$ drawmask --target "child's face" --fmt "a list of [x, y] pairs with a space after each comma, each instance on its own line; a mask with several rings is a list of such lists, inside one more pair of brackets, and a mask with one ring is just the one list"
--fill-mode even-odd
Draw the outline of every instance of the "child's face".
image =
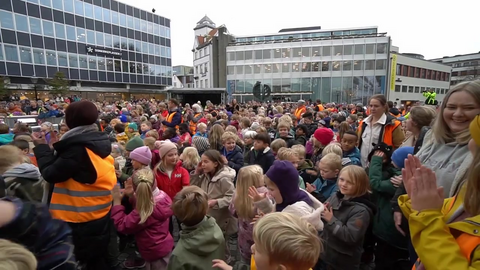
[[263, 125], [266, 129], [269, 129], [270, 128], [272, 124], [271, 121], [265, 121], [264, 120]]
[[296, 135], [298, 136], [302, 136], [306, 134], [304, 132], [303, 129], [299, 128], [297, 129], [296, 130]]
[[354, 123], [352, 119], [349, 117], [347, 117], [347, 121], [349, 124], [353, 124]]
[[207, 156], [203, 155], [202, 154], [201, 161], [201, 166], [205, 174], [206, 173], [212, 173], [215, 171], [219, 164], [216, 162], [211, 161]]
[[137, 170], [145, 167], [146, 166], [141, 163], [135, 160], [132, 160], [132, 166], [134, 170]]
[[283, 202], [283, 198], [281, 195], [281, 193], [276, 184], [269, 179], [265, 179], [266, 186], [268, 190], [268, 194], [274, 199], [277, 204], [281, 204]]
[[339, 126], [339, 122], [338, 121], [334, 121], [333, 124], [334, 128], [338, 128]]
[[351, 196], [355, 195], [355, 185], [352, 179], [350, 179], [350, 176], [345, 172], [340, 174], [337, 184], [339, 189], [342, 194], [347, 196]]
[[202, 134], [206, 133], [206, 127], [202, 126], [203, 127], [198, 127], [198, 131]]
[[279, 265], [273, 264], [271, 262], [269, 257], [265, 252], [258, 249], [257, 249], [255, 244], [251, 245], [251, 250], [254, 257], [256, 268], [260, 270], [271, 270], [280, 269]]
[[49, 129], [46, 125], [42, 125], [41, 127], [41, 131], [46, 132], [50, 131], [50, 127]]
[[65, 134], [68, 130], [68, 128], [66, 127], [61, 127], [59, 131], [59, 132], [61, 135]]
[[289, 134], [289, 132], [287, 128], [282, 128], [284, 127], [280, 128], [279, 128], [278, 132], [279, 132], [280, 137], [287, 137]]
[[303, 156], [299, 156], [298, 161], [298, 166], [301, 167], [305, 162], [305, 157]]
[[171, 150], [166, 154], [164, 158], [166, 162], [167, 165], [176, 165], [176, 164], [178, 161], [178, 151], [176, 149], [172, 149], [174, 150]]
[[251, 138], [245, 138], [244, 140], [246, 145], [250, 145], [253, 144], [253, 139]]
[[142, 132], [148, 131], [149, 129], [148, 125], [144, 124], [141, 124], [141, 128]]
[[332, 179], [337, 177], [338, 173], [338, 168], [337, 170], [333, 170], [330, 166], [321, 160], [320, 161], [318, 165], [320, 172], [321, 175], [323, 179]]
[[351, 134], [344, 134], [342, 139], [341, 142], [341, 147], [344, 152], [346, 152], [350, 151], [356, 146], [357, 142], [357, 137]]
[[228, 152], [233, 151], [235, 148], [236, 144], [234, 139], [227, 139], [229, 140], [225, 140], [223, 145]]
[[23, 154], [27, 155], [28, 153], [29, 155], [29, 151], [30, 152], [28, 148], [26, 149], [21, 150]]
[[133, 128], [128, 128], [128, 132], [130, 133], [134, 133], [134, 132]]
[[292, 163], [295, 168], [297, 169], [299, 165], [299, 159], [297, 155], [294, 155], [292, 156], [287, 160]]
[[260, 140], [254, 140], [254, 149], [258, 151], [261, 150], [265, 149], [265, 148], [269, 145]]

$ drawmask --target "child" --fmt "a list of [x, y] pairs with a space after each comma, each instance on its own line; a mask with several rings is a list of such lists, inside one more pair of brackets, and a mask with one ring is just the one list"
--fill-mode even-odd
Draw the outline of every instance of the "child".
[[214, 218], [224, 233], [226, 239], [237, 232], [237, 220], [233, 217], [228, 208], [231, 202], [235, 190], [234, 185], [234, 179], [236, 175], [236, 172], [225, 164], [221, 154], [217, 151], [212, 149], [205, 151], [201, 157], [201, 161], [193, 175], [191, 175], [191, 184], [199, 187], [207, 193], [209, 199], [208, 202], [209, 209], [208, 214]]
[[145, 122], [142, 122], [140, 127], [141, 131], [141, 132], [140, 136], [142, 140], [145, 138], [147, 132], [151, 130], [152, 126], [151, 122], [147, 121], [143, 121]]
[[[327, 128], [318, 128], [311, 139], [312, 154], [310, 159], [313, 163], [315, 166], [319, 160], [322, 158], [321, 154], [324, 148], [333, 141], [334, 135], [333, 131], [331, 129]], [[307, 147], [307, 153], [309, 152], [308, 149], [309, 148], [307, 143], [306, 149]]]
[[268, 192], [265, 186], [262, 168], [256, 165], [251, 165], [240, 169], [237, 179], [236, 190], [229, 208], [230, 212], [238, 219], [238, 243], [242, 261], [243, 264], [249, 264], [252, 255], [251, 248], [253, 244], [253, 226], [252, 221], [257, 213], [257, 209], [253, 205], [253, 200], [248, 195], [248, 191], [250, 187], [255, 187], [258, 193], [264, 193]]
[[271, 149], [274, 156], [276, 159], [278, 151], [282, 148], [286, 148], [287, 147], [287, 143], [282, 139], [275, 139], [271, 144]]
[[48, 145], [49, 144], [50, 144], [52, 133], [54, 137], [56, 135], [53, 129], [53, 124], [50, 122], [43, 122], [40, 127], [42, 132], [45, 134], [45, 139]]
[[[129, 158], [131, 163], [131, 167], [129, 168], [128, 164], [125, 165], [124, 170], [128, 170], [127, 175], [125, 180], [127, 180], [127, 178], [131, 180], [130, 177], [134, 175], [135, 172], [146, 167], [148, 167], [151, 162], [152, 156], [150, 149], [146, 146], [136, 147], [132, 152], [129, 152]], [[125, 185], [125, 189], [127, 187], [124, 181], [120, 182]], [[141, 141], [140, 137], [134, 137], [137, 138]], [[131, 181], [129, 183], [131, 186]], [[128, 143], [127, 146], [128, 148]]]
[[111, 216], [118, 232], [125, 234], [134, 234], [139, 253], [146, 262], [146, 269], [151, 270], [162, 270], [166, 269], [171, 251], [174, 246], [173, 238], [168, 231], [168, 222], [173, 213], [171, 209], [172, 201], [166, 193], [155, 186], [155, 180], [152, 171], [147, 167], [137, 171], [133, 177], [133, 184], [132, 189], [125, 189], [125, 195], [130, 196], [135, 202], [135, 209], [127, 215], [125, 212], [125, 207], [121, 205], [123, 195], [120, 192], [120, 188], [117, 184], [112, 192], [113, 198], [113, 205]]
[[240, 147], [236, 145], [237, 138], [238, 138], [236, 134], [229, 132], [225, 132], [222, 136], [222, 140], [223, 146], [220, 152], [226, 158], [228, 166], [236, 171], [237, 174], [240, 169], [240, 168], [244, 166], [244, 159], [241, 148]]
[[342, 158], [342, 149], [339, 143], [331, 143], [324, 148], [322, 152], [322, 158], [326, 155], [330, 153], [333, 153], [337, 155], [341, 158]]
[[362, 166], [360, 156], [360, 152], [358, 148], [356, 147], [358, 139], [358, 136], [356, 132], [349, 130], [351, 131], [346, 131], [341, 139], [341, 144], [343, 155], [342, 164], [345, 166], [349, 165], [353, 165]]
[[180, 160], [182, 161], [182, 166], [190, 173], [194, 171], [198, 165], [200, 161], [200, 157], [197, 150], [193, 147], [186, 147], [180, 156]]
[[391, 178], [401, 175], [401, 171], [392, 164], [391, 159], [393, 148], [383, 143], [379, 143], [374, 148], [369, 156], [369, 167], [366, 169], [369, 175], [371, 188], [374, 202], [378, 208], [378, 212], [375, 216], [373, 224], [373, 233], [377, 239], [377, 247], [375, 250], [375, 264], [377, 269], [392, 269], [399, 264], [406, 264], [401, 270], [409, 267], [408, 239], [397, 230], [394, 222], [392, 206], [390, 201], [395, 194], [397, 188], [401, 182], [394, 184]]
[[289, 133], [291, 128], [288, 124], [284, 122], [280, 122], [277, 127], [278, 134], [280, 139], [282, 139], [287, 143], [287, 147], [290, 148], [294, 145], [296, 144], [295, 139]]
[[210, 145], [208, 139], [204, 137], [196, 136], [192, 139], [192, 146], [197, 149], [199, 156], [201, 156], [204, 152], [210, 148]]
[[306, 190], [312, 194], [316, 198], [321, 202], [325, 202], [330, 196], [338, 191], [337, 181], [338, 175], [342, 167], [342, 161], [340, 156], [333, 153], [329, 153], [324, 156], [319, 162], [318, 167], [320, 172], [320, 176], [311, 184], [307, 183], [307, 187]]
[[244, 158], [244, 165], [249, 165], [249, 155], [251, 150], [252, 150], [254, 142], [254, 137], [258, 134], [254, 131], [246, 131], [243, 137], [245, 145], [245, 150], [243, 154]]
[[189, 126], [186, 124], [188, 123], [181, 123], [179, 126], [180, 139], [178, 143], [181, 145], [186, 146], [190, 146], [192, 143], [192, 135], [191, 137]]
[[29, 142], [29, 141], [23, 139], [23, 138], [28, 139], [32, 141], [31, 137], [24, 135], [19, 135], [21, 136], [17, 136], [11, 144], [17, 147], [21, 150], [24, 155], [24, 159], [29, 161], [27, 162], [38, 167], [38, 165], [34, 154], [33, 153], [33, 148]]
[[128, 126], [127, 134], [129, 139], [131, 139], [136, 136], [140, 136], [140, 134], [138, 132], [138, 125], [135, 123], [129, 123]]
[[313, 164], [310, 160], [306, 159], [306, 150], [304, 146], [302, 145], [294, 145], [292, 148], [297, 154], [299, 158], [298, 166], [297, 169], [299, 173], [300, 177], [301, 176], [305, 183], [312, 183], [316, 180], [316, 176], [317, 175], [313, 176], [307, 173], [307, 170], [313, 171], [316, 175], [316, 172]]
[[271, 141], [269, 136], [265, 133], [258, 133], [254, 138], [254, 144], [253, 148], [249, 154], [249, 165], [259, 165], [264, 171], [268, 171], [268, 170], [274, 162], [275, 158], [269, 146]]
[[69, 129], [67, 125], [63, 123], [60, 126], [59, 130], [58, 139], [60, 140], [61, 137], [68, 131], [69, 131]]
[[197, 130], [193, 137], [198, 136], [207, 138], [207, 125], [204, 123], [198, 123], [197, 126]]
[[14, 134], [10, 133], [10, 129], [8, 125], [4, 124], [0, 124], [0, 146], [2, 145], [6, 145], [12, 142], [14, 138]]
[[112, 143], [111, 147], [112, 145], [111, 155], [114, 159], [119, 165], [119, 170], [121, 170], [125, 167], [126, 161], [125, 157], [124, 156], [125, 152], [124, 148], [121, 144], [117, 143]]
[[358, 166], [351, 165], [343, 168], [340, 172], [337, 184], [340, 190], [326, 200], [327, 206], [322, 214], [322, 218], [326, 223], [322, 236], [323, 243], [325, 244], [325, 251], [321, 253], [319, 264], [323, 267], [319, 269], [345, 269], [358, 270], [360, 265], [361, 258], [363, 251], [363, 245], [369, 226], [376, 211], [375, 205], [370, 201], [368, 176], [363, 168]]
[[269, 118], [264, 118], [263, 122], [263, 126], [266, 130], [270, 137], [272, 141], [275, 139], [276, 131], [272, 126], [272, 120]]
[[301, 124], [297, 126], [295, 138], [296, 142], [296, 143], [304, 146], [306, 145], [307, 139], [308, 129], [306, 125], [302, 124]]
[[114, 125], [114, 130], [116, 134], [116, 138], [117, 142], [121, 143], [126, 144], [128, 140], [128, 137], [126, 133], [125, 132], [125, 125], [121, 123]]
[[[146, 137], [144, 140], [145, 147], [146, 146], [148, 146], [152, 153], [152, 159], [150, 164], [150, 168], [153, 170], [155, 166], [159, 163], [161, 159], [160, 156], [159, 151], [156, 147], [155, 145], [156, 139], [153, 137]], [[152, 132], [154, 130], [152, 130], [148, 132]]]
[[180, 138], [177, 133], [175, 129], [176, 128], [171, 127], [167, 127], [164, 131], [163, 133], [162, 140], [169, 140], [174, 143], [178, 143], [180, 140]]
[[[288, 161], [292, 163], [296, 169], [298, 169], [298, 165], [299, 159], [297, 152], [291, 149], [292, 148], [287, 148], [283, 147], [278, 151], [277, 158], [279, 160], [284, 160]], [[301, 189], [305, 189], [305, 185], [304, 181], [301, 176], [299, 176], [298, 185]]]
[[22, 151], [18, 147], [11, 145], [0, 146], [0, 174], [3, 179], [2, 181], [4, 185], [0, 185], [0, 197], [11, 196], [17, 197], [25, 201], [36, 202], [47, 202], [47, 192], [44, 193], [44, 187], [43, 180], [37, 167], [31, 164], [24, 163]]
[[200, 188], [196, 186], [189, 186], [181, 190], [175, 197], [172, 207], [175, 217], [177, 217], [181, 223], [182, 230], [180, 232], [180, 238], [173, 251], [168, 264], [168, 270], [203, 269], [211, 269], [212, 260], [217, 259], [223, 259], [225, 256], [225, 241], [223, 233], [214, 218], [207, 215], [207, 211], [209, 211], [209, 198], [205, 192]]
[[153, 129], [147, 132], [145, 137], [147, 138], [150, 137], [154, 138], [155, 140], [159, 140], [160, 138], [160, 136], [157, 130]]
[[[251, 260], [251, 270], [257, 270], [281, 269], [288, 270], [308, 270], [314, 267], [322, 250], [322, 244], [318, 237], [316, 228], [311, 224], [298, 216], [288, 213], [271, 213], [261, 218], [255, 225], [253, 231], [253, 235], [254, 245], [252, 245], [253, 256]], [[213, 260], [213, 267], [224, 270], [232, 270], [233, 268], [222, 261], [218, 260]]]

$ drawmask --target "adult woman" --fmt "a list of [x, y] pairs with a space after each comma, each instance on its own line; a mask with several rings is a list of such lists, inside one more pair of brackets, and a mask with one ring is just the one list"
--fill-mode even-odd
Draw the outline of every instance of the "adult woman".
[[66, 110], [65, 121], [70, 130], [63, 135], [60, 140], [53, 145], [53, 149], [47, 144], [44, 138], [35, 138], [35, 145], [34, 152], [42, 175], [45, 180], [54, 186], [49, 208], [53, 218], [59, 219], [68, 223], [72, 230], [72, 236], [75, 247], [75, 255], [81, 266], [87, 269], [108, 269], [107, 263], [110, 226], [110, 211], [112, 203], [111, 191], [117, 182], [114, 165], [114, 159], [110, 156], [111, 150], [111, 144], [106, 133], [99, 132], [96, 124], [98, 113], [94, 103], [87, 101], [78, 101], [68, 106]]
[[370, 98], [369, 105], [370, 115], [361, 122], [360, 123], [357, 131], [359, 139], [358, 147], [361, 152], [361, 160], [363, 167], [368, 167], [368, 156], [372, 150], [374, 144], [384, 143], [391, 146], [395, 149], [399, 147], [404, 140], [405, 136], [401, 128], [401, 123], [394, 117], [388, 113], [387, 101], [384, 95], [375, 95]]
[[458, 84], [449, 91], [444, 99], [440, 108], [439, 116], [435, 120], [430, 131], [425, 136], [423, 145], [417, 155], [423, 165], [436, 173], [437, 177], [437, 185], [443, 187], [445, 198], [451, 197], [457, 193], [461, 184], [465, 181], [466, 172], [472, 161], [472, 156], [468, 149], [468, 143], [471, 138], [469, 131], [469, 125], [476, 115], [480, 113], [480, 81], [473, 81]]
[[423, 142], [423, 138], [421, 138], [422, 130], [424, 135], [435, 117], [436, 113], [435, 109], [431, 106], [417, 106], [412, 108], [409, 118], [405, 121], [406, 125], [405, 128], [407, 132], [407, 135], [401, 146], [402, 147], [406, 146], [415, 147], [416, 153], [420, 148]]

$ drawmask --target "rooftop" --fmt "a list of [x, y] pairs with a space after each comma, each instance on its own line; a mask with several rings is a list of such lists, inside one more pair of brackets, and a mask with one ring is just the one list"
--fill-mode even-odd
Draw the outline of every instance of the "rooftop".
[[216, 25], [206, 14], [203, 18], [198, 21], [196, 27], [195, 26], [194, 30], [200, 29], [204, 27], [215, 28], [216, 26]]

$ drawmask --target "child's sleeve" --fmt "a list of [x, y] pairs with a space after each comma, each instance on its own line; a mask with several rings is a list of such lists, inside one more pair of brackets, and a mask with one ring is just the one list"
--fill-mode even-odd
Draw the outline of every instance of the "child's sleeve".
[[351, 215], [348, 219], [346, 223], [344, 223], [333, 216], [330, 222], [326, 223], [323, 230], [329, 230], [330, 233], [340, 241], [348, 245], [357, 245], [362, 242], [359, 241], [364, 237], [370, 223], [370, 214], [367, 209], [362, 207], [363, 209], [356, 212]]
[[383, 172], [382, 168], [383, 164], [383, 157], [373, 156], [372, 157], [369, 167], [369, 171], [370, 185], [373, 191], [386, 194], [390, 196], [394, 196], [396, 189], [391, 182], [387, 179], [383, 179]]
[[132, 210], [129, 215], [125, 214], [125, 207], [121, 205], [116, 205], [112, 207], [111, 217], [118, 232], [124, 234], [134, 234], [143, 229], [143, 225], [140, 225], [140, 217], [136, 209]]
[[220, 185], [220, 189], [223, 195], [223, 197], [217, 199], [217, 204], [219, 209], [225, 208], [229, 207], [229, 206], [232, 201], [235, 189], [234, 186], [233, 181], [228, 179], [221, 179], [223, 180], [219, 181]]
[[264, 214], [275, 212], [275, 204], [268, 196], [263, 199], [257, 202], [254, 202], [254, 206], [261, 212]]
[[184, 168], [182, 168], [182, 187], [189, 186], [190, 184], [190, 175], [188, 171]]

